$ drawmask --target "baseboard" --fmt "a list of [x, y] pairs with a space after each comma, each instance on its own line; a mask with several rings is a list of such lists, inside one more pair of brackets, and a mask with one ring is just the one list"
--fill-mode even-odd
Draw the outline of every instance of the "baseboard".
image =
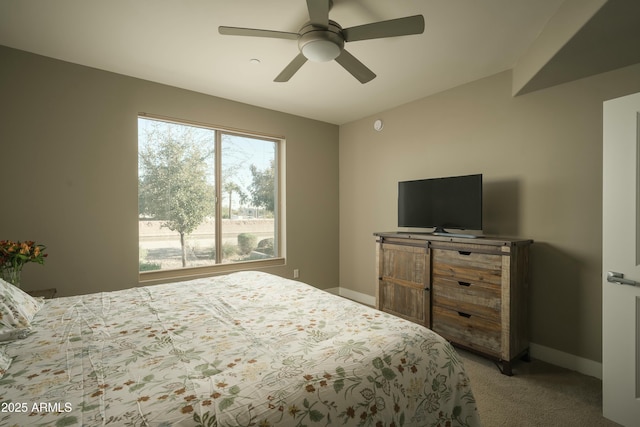
[[325, 289], [325, 291], [350, 299], [365, 305], [374, 306], [376, 305], [375, 297], [362, 293], [345, 288], [339, 287], [335, 287], [333, 288]]
[[[530, 343], [530, 354], [533, 358], [587, 375], [602, 379], [602, 364], [598, 362], [587, 359], [534, 343]], [[347, 298], [366, 305], [375, 306], [375, 297], [345, 288], [338, 287], [328, 289], [324, 289], [328, 292]]]
[[567, 353], [547, 347], [533, 343], [530, 343], [530, 351], [531, 357], [561, 367], [579, 372], [583, 374], [602, 379], [602, 363], [587, 359]]

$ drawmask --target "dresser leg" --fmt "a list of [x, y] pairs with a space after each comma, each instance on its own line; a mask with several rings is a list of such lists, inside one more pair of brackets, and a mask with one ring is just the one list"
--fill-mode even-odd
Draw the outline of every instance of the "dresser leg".
[[[508, 376], [513, 376], [512, 365], [511, 361], [498, 360], [496, 364], [501, 373]], [[530, 354], [530, 350], [528, 347], [521, 355], [512, 360], [519, 359], [526, 362], [531, 362]]]
[[497, 361], [496, 364], [501, 373], [507, 376], [513, 376], [512, 367], [512, 366], [511, 362], [507, 361]]

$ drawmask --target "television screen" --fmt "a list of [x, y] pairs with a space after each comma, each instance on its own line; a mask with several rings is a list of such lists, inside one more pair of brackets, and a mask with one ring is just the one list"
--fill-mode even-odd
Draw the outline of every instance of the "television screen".
[[446, 229], [482, 230], [482, 174], [417, 180], [398, 182], [398, 227], [435, 228], [435, 232], [442, 232]]

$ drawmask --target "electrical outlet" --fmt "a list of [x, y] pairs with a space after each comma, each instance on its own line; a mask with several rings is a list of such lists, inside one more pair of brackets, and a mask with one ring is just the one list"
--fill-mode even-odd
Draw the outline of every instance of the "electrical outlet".
[[293, 275], [294, 279], [300, 278], [299, 277], [299, 269], [294, 269], [293, 271]]

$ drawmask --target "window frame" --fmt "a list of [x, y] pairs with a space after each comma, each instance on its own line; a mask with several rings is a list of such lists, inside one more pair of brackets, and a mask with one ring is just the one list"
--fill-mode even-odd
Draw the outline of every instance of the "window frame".
[[[137, 118], [160, 121], [182, 125], [199, 127], [215, 131], [215, 218], [216, 248], [221, 244], [222, 216], [222, 181], [221, 176], [222, 156], [217, 154], [222, 152], [222, 138], [224, 134], [235, 136], [253, 138], [275, 143], [275, 174], [276, 178], [274, 212], [274, 257], [265, 259], [224, 263], [217, 263], [220, 261], [221, 251], [217, 251], [216, 264], [207, 266], [185, 267], [170, 269], [146, 271], [138, 271], [138, 283], [143, 284], [161, 283], [169, 280], [198, 278], [238, 271], [285, 265], [286, 261], [285, 226], [285, 213], [284, 209], [285, 193], [284, 189], [285, 175], [285, 150], [286, 142], [285, 137], [255, 132], [188, 120], [172, 118], [148, 113], [138, 113]], [[135, 152], [139, 155], [139, 149]], [[138, 233], [138, 245], [140, 236]]]

